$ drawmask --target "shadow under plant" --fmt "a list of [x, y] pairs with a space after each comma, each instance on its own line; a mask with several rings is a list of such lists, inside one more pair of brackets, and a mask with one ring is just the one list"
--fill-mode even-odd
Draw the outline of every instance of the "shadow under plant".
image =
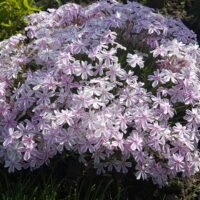
[[200, 192], [200, 176], [190, 177], [192, 178], [184, 179], [178, 177], [166, 186], [163, 188], [159, 188], [150, 181], [139, 181], [135, 179], [134, 173], [131, 169], [128, 174], [124, 175], [116, 172], [108, 173], [104, 175], [97, 176], [94, 170], [90, 166], [86, 167], [79, 163], [76, 155], [68, 154], [63, 155], [59, 155], [51, 161], [51, 165], [42, 167], [31, 172], [29, 170], [25, 171], [21, 171], [14, 174], [8, 174], [7, 170], [1, 168], [0, 171], [1, 176], [0, 185], [0, 199], [5, 200], [148, 200], [190, 200], [198, 199]]

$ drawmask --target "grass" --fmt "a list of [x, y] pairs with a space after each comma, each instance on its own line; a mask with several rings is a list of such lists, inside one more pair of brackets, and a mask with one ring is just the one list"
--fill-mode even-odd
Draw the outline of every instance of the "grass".
[[[28, 171], [29, 170], [17, 172], [14, 174], [8, 174], [6, 169], [1, 168], [0, 171], [1, 180], [0, 181], [0, 199], [3, 200], [80, 200], [88, 200], [92, 199], [99, 200], [108, 199], [112, 200], [116, 199], [116, 200], [120, 199], [120, 190], [114, 183], [114, 179], [112, 175], [108, 175], [97, 177], [94, 172], [90, 170], [86, 172], [81, 164], [75, 159], [71, 157], [63, 161], [58, 159], [53, 161], [50, 166], [44, 166], [32, 172]], [[111, 191], [116, 191], [116, 195], [111, 194], [110, 195]]]
[[168, 200], [172, 199], [176, 200], [197, 200], [200, 192], [200, 177], [199, 175], [186, 179], [177, 178], [167, 186], [161, 189], [154, 185], [153, 185], [151, 181], [137, 181], [134, 177], [133, 171], [131, 171], [125, 175], [117, 173], [111, 173], [99, 176], [96, 175], [95, 171], [91, 168], [87, 168], [78, 163], [76, 157], [72, 156], [67, 157], [65, 156], [58, 156], [57, 158], [53, 159], [50, 166], [44, 166], [31, 172], [28, 170], [17, 172], [13, 174], [8, 174], [7, 170], [3, 168], [0, 169], [0, 200]]

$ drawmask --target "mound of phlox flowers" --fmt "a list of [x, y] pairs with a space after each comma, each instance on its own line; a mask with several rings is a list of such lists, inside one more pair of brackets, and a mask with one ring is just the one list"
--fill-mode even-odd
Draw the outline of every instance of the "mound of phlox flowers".
[[28, 16], [29, 22], [24, 35], [16, 35], [0, 43], [0, 160], [10, 172], [28, 168], [33, 169], [49, 163], [50, 158], [65, 151], [71, 151], [80, 155], [79, 160], [84, 163], [91, 161], [99, 174], [114, 170], [118, 172], [127, 173], [130, 167], [134, 168], [137, 179], [146, 179], [151, 178], [156, 184], [163, 185], [170, 179], [178, 175], [191, 176], [200, 170], [200, 157], [198, 148], [200, 119], [200, 50], [196, 42], [195, 34], [184, 26], [180, 21], [154, 13], [151, 9], [134, 2], [123, 4], [113, 1], [101, 1], [85, 7], [74, 4], [66, 4], [57, 9], [53, 9]]

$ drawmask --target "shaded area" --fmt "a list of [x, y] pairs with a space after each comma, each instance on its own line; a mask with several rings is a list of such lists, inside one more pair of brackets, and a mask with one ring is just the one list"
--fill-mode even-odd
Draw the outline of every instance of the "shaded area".
[[51, 161], [51, 166], [44, 166], [30, 173], [29, 169], [12, 174], [8, 174], [7, 170], [2, 168], [0, 170], [1, 179], [0, 182], [0, 199], [5, 200], [148, 200], [193, 200], [198, 199], [200, 191], [200, 177], [198, 176], [185, 179], [177, 178], [167, 186], [160, 189], [150, 181], [139, 181], [135, 179], [134, 172], [130, 170], [128, 174], [122, 174], [115, 172], [97, 176], [94, 170], [89, 166], [85, 167], [79, 163], [76, 155], [59, 155]]

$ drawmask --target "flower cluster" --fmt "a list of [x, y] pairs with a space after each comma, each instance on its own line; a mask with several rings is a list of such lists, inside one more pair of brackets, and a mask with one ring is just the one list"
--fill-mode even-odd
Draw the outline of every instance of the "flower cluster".
[[157, 184], [161, 186], [178, 174], [184, 176], [191, 176], [200, 170], [200, 157], [198, 147], [200, 119], [200, 50], [196, 42], [195, 34], [189, 30], [179, 21], [157, 14], [151, 9], [134, 2], [123, 4], [113, 1], [101, 1], [85, 7], [74, 4], [66, 4], [57, 9], [53, 9], [28, 16], [29, 24], [25, 30], [25, 34], [14, 36], [0, 43], [0, 158], [10, 172], [27, 168], [33, 169], [49, 163], [50, 158], [64, 151], [72, 151], [80, 154], [80, 161], [86, 164], [89, 159], [98, 173], [115, 170], [119, 172], [127, 173], [130, 167], [134, 167], [137, 179], [144, 179], [151, 178]]

